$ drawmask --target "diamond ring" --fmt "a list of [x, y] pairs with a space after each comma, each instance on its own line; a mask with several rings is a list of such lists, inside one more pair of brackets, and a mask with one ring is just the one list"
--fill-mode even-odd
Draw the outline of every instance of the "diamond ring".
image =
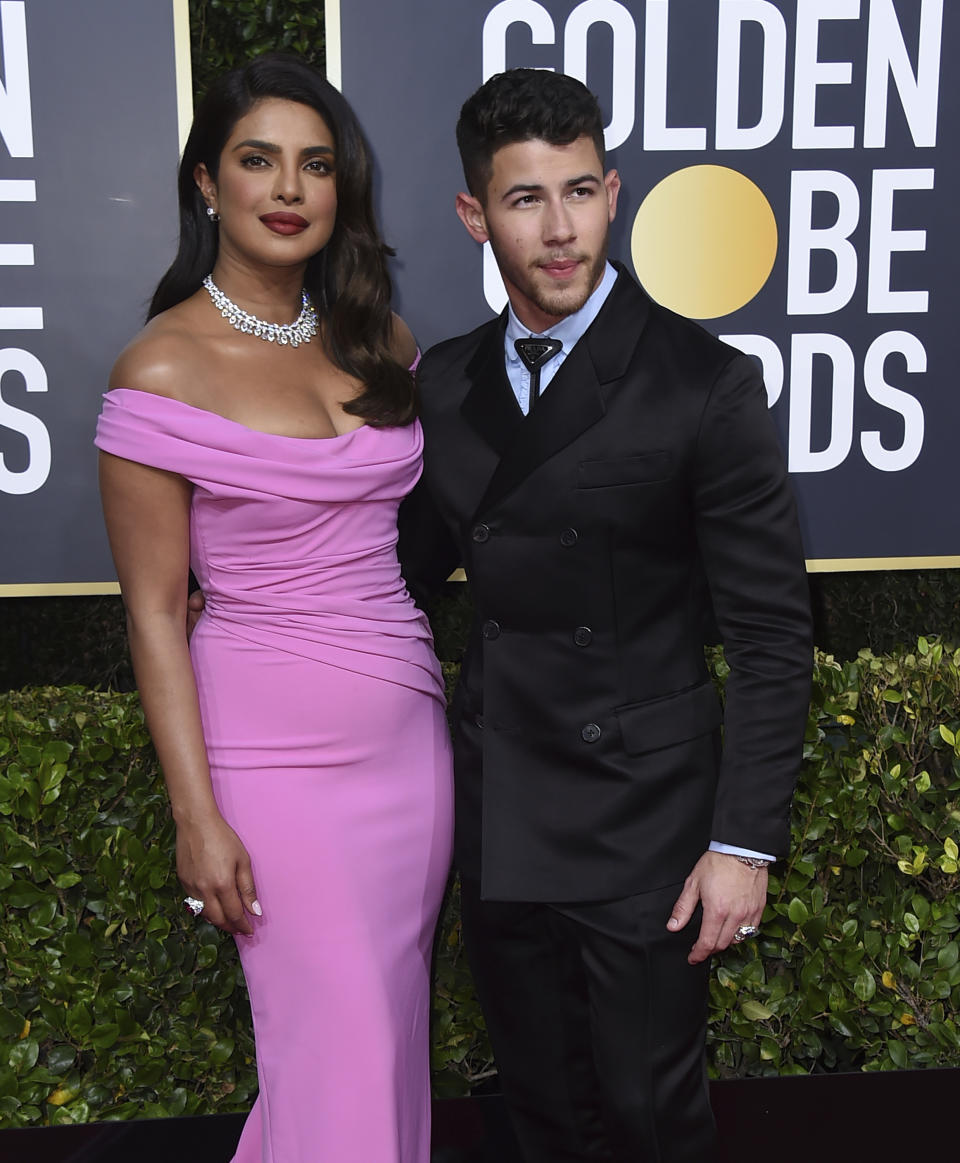
[[759, 930], [756, 926], [750, 925], [740, 925], [737, 929], [733, 937], [733, 943], [739, 943], [750, 937], [754, 937], [758, 934]]
[[205, 902], [201, 899], [196, 898], [188, 895], [184, 900], [183, 903], [187, 910], [191, 912], [194, 917], [200, 916], [205, 906]]

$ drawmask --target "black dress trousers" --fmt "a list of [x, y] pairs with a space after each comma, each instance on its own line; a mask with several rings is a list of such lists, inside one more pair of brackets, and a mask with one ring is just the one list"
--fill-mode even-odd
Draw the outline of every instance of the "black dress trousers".
[[462, 883], [462, 917], [466, 949], [489, 1031], [505, 1099], [526, 1163], [710, 1163], [716, 1158], [715, 1127], [709, 1104], [704, 1054], [709, 961], [690, 967], [686, 959], [700, 926], [700, 910], [679, 934], [667, 932], [666, 923], [682, 885], [673, 885], [626, 899], [595, 903], [555, 904], [482, 901], [475, 881]]

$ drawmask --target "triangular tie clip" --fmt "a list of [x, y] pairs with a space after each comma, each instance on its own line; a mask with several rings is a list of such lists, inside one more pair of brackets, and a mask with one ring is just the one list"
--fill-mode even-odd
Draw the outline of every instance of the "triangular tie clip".
[[520, 358], [530, 374], [530, 410], [539, 398], [540, 370], [551, 358], [562, 350], [562, 341], [549, 337], [515, 339], [515, 348]]

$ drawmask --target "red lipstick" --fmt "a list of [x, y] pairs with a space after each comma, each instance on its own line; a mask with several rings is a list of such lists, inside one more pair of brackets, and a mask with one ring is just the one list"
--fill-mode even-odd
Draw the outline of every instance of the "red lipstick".
[[272, 212], [259, 217], [262, 223], [276, 233], [284, 235], [293, 235], [301, 232], [308, 227], [309, 223], [298, 214], [287, 212]]

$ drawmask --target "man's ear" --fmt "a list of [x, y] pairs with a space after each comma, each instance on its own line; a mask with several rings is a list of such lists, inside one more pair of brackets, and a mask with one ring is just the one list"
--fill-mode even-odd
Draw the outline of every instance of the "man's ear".
[[198, 163], [193, 172], [194, 180], [208, 206], [217, 211], [217, 188], [204, 163]]
[[471, 237], [480, 244], [487, 242], [489, 238], [483, 206], [478, 199], [467, 193], [461, 192], [456, 195], [456, 211]]
[[608, 203], [609, 222], [613, 223], [616, 213], [619, 192], [621, 187], [621, 181], [617, 170], [609, 170], [604, 177], [604, 182]]

